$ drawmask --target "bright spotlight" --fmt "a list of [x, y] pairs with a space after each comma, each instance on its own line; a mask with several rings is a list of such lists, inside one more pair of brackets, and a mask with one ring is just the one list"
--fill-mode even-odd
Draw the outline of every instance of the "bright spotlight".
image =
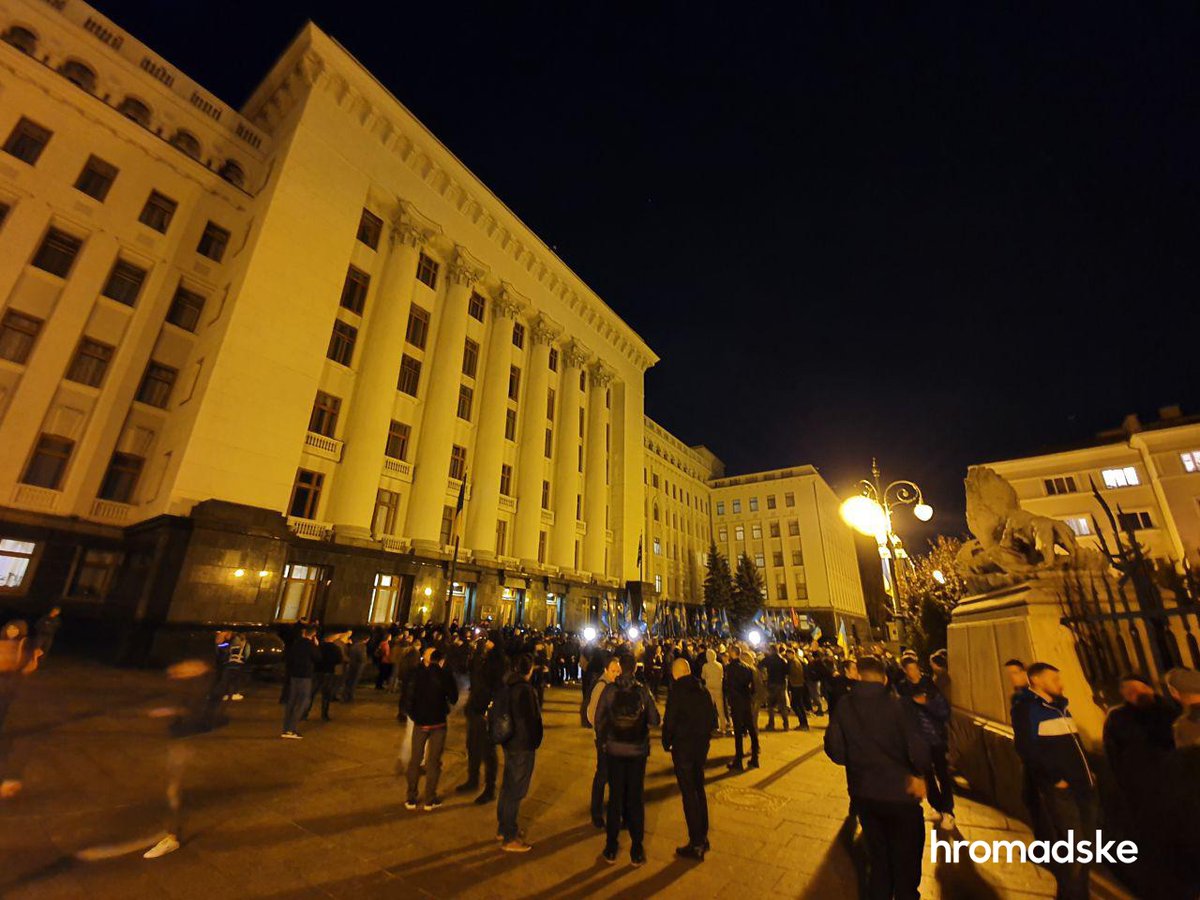
[[638, 628], [634, 626], [630, 626], [627, 630], [627, 635], [630, 641], [635, 641], [639, 638], [640, 634]]
[[757, 630], [751, 630], [748, 635], [748, 639], [750, 644], [755, 647], [759, 646], [762, 641], [762, 634]]
[[864, 535], [875, 536], [885, 534], [887, 530], [887, 518], [882, 506], [874, 500], [864, 495], [856, 495], [843, 502], [840, 508], [840, 515], [846, 523]]
[[245, 574], [245, 569], [239, 568], [234, 571], [234, 577], [238, 578], [242, 578]]
[[933, 579], [938, 583], [944, 585], [947, 581], [945, 574], [939, 569], [935, 569], [932, 573]]

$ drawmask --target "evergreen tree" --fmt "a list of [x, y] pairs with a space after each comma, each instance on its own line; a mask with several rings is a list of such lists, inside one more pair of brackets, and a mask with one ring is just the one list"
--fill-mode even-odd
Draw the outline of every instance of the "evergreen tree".
[[764, 585], [761, 573], [749, 556], [744, 553], [738, 559], [736, 572], [733, 581], [732, 601], [730, 615], [735, 627], [739, 630], [752, 621], [757, 612], [764, 607]]
[[715, 542], [710, 545], [704, 582], [704, 601], [706, 609], [711, 615], [730, 608], [732, 596], [732, 576], [728, 560], [718, 549]]

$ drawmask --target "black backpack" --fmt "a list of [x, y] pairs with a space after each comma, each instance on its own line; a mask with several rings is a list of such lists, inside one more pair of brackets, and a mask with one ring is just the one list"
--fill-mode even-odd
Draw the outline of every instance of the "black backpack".
[[647, 713], [645, 705], [644, 691], [640, 684], [632, 682], [627, 685], [613, 685], [614, 696], [610, 711], [610, 737], [618, 742], [629, 743], [640, 743], [646, 740], [649, 734]]
[[512, 738], [515, 728], [510, 706], [510, 686], [501, 684], [497, 689], [486, 714], [487, 723], [490, 737], [494, 744], [504, 745]]

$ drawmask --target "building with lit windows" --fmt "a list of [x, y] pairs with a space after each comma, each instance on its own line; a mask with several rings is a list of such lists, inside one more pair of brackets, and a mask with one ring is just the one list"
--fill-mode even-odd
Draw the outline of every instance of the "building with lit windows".
[[[663, 596], [693, 595], [711, 516], [704, 485], [721, 470], [711, 453], [686, 447], [644, 419], [643, 373], [658, 360], [647, 344], [346, 51], [312, 24], [303, 28], [240, 110], [230, 107], [80, 0], [11, 0], [0, 9], [0, 605], [28, 613], [61, 602], [71, 620], [94, 619], [97, 635], [120, 634], [128, 657], [141, 656], [162, 631], [216, 623], [259, 625], [311, 616], [332, 625], [471, 618], [578, 626], [631, 586], [661, 581]], [[661, 554], [638, 565], [642, 540], [658, 540]], [[649, 509], [659, 509], [658, 530], [648, 528]]]
[[1086, 545], [1099, 546], [1097, 527], [1113, 548], [1112, 530], [1093, 494], [1094, 486], [1112, 509], [1123, 535], [1130, 528], [1150, 556], [1200, 565], [1200, 417], [1183, 415], [1177, 406], [1161, 409], [1157, 421], [1143, 424], [1135, 414], [1127, 417], [1119, 428], [1104, 432], [1087, 444], [1017, 459], [986, 463], [1012, 484], [1024, 509], [1064, 521]]

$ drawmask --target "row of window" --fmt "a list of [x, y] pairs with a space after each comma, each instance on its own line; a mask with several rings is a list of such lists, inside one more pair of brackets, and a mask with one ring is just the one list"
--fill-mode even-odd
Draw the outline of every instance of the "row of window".
[[[1155, 527], [1151, 513], [1147, 511], [1121, 511], [1116, 514], [1118, 528], [1123, 532], [1130, 530], [1136, 531], [1151, 529]], [[1085, 537], [1095, 534], [1092, 518], [1086, 516], [1072, 516], [1062, 519], [1078, 537]]]
[[[731, 514], [736, 515], [743, 512], [741, 499], [732, 499], [731, 504]], [[777, 508], [777, 499], [775, 494], [766, 495], [766, 510], [773, 510]], [[748, 512], [759, 512], [759, 497], [749, 497], [748, 502]], [[790, 508], [796, 505], [794, 492], [785, 492], [784, 497], [784, 506]], [[716, 515], [721, 516], [725, 515], [725, 501], [718, 500], [716, 504]]]
[[[673, 499], [680, 500], [686, 505], [690, 505], [702, 512], [706, 512], [704, 501], [698, 496], [691, 495], [686, 488], [682, 488], [677, 484], [673, 484], [665, 476], [662, 480], [662, 490]], [[660, 486], [660, 479], [658, 473], [649, 473], [649, 481], [647, 482], [647, 470], [644, 468], [644, 481], [650, 484], [656, 491]]]
[[[1104, 469], [1100, 472], [1106, 488], [1111, 489], [1138, 486], [1142, 483], [1137, 469], [1134, 465]], [[1078, 482], [1074, 476], [1068, 475], [1042, 479], [1046, 496], [1055, 496], [1079, 492]], [[1180, 459], [1185, 471], [1190, 473], [1200, 471], [1200, 450], [1180, 452]]]
[[[75, 448], [75, 442], [63, 436], [43, 433], [39, 437], [20, 479], [22, 483], [51, 490], [60, 490]], [[97, 493], [99, 499], [131, 503], [145, 464], [144, 457], [120, 452], [113, 452]]]
[[[751, 539], [760, 540], [764, 537], [761, 523], [753, 523], [750, 527]], [[792, 519], [788, 521], [788, 536], [796, 537], [800, 535], [799, 520]], [[778, 538], [782, 535], [779, 521], [769, 522], [769, 537]], [[745, 526], [737, 523], [734, 527], [734, 541], [745, 541]], [[718, 528], [718, 539], [723, 543], [728, 541], [728, 527], [723, 525]]]
[[[90, 94], [96, 94], [97, 75], [91, 67], [76, 59], [68, 59], [59, 66], [58, 71], [64, 78]], [[152, 127], [152, 111], [146, 103], [127, 94], [116, 107], [118, 113], [148, 129]], [[30, 56], [36, 56], [38, 39], [35, 33], [21, 26], [12, 26], [3, 33], [0, 38]], [[192, 158], [200, 161], [202, 156], [200, 140], [186, 129], [178, 128], [170, 139], [170, 143]], [[227, 159], [218, 170], [219, 176], [239, 188], [244, 186], [245, 176], [241, 166], [233, 160]]]

